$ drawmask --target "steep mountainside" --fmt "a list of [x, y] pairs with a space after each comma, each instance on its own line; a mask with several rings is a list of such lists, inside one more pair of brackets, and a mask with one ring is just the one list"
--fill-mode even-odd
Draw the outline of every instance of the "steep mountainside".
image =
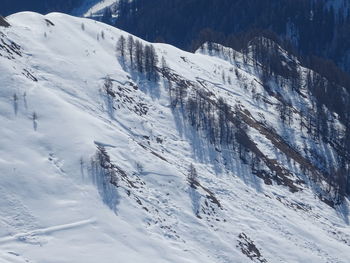
[[112, 18], [116, 16], [116, 11], [119, 0], [85, 0], [81, 5], [76, 7], [71, 13], [77, 16], [95, 18], [93, 19], [101, 20], [103, 16], [107, 17], [108, 16], [110, 20], [109, 19], [110, 24], [112, 22]]
[[350, 40], [349, 35], [350, 21], [349, 0], [267, 0], [263, 1], [257, 0], [132, 0], [121, 0], [118, 10], [119, 17], [116, 21], [116, 26], [150, 41], [161, 40], [179, 47], [189, 49], [196, 45], [198, 40], [205, 36], [209, 37], [207, 28], [217, 33], [212, 36], [217, 41], [231, 43], [234, 35], [257, 30], [270, 30], [292, 43], [295, 49], [305, 56], [315, 55], [333, 60], [339, 66], [350, 73]]
[[349, 148], [348, 111], [340, 112], [334, 104], [322, 101], [331, 86], [335, 89], [339, 103], [349, 105], [349, 94], [342, 86], [335, 86], [322, 76], [306, 68], [293, 56], [267, 38], [254, 39], [242, 53], [213, 43], [204, 44], [196, 53], [188, 53], [166, 44], [152, 44], [120, 30], [92, 20], [55, 13], [44, 16], [34, 13], [26, 12], [8, 16], [9, 28], [0, 27], [0, 185], [0, 262], [7, 262], [225, 262], [309, 262], [350, 263], [349, 192]]

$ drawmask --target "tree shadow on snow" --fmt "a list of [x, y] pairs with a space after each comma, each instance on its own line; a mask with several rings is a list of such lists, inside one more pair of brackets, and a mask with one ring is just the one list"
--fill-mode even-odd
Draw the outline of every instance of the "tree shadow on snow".
[[236, 175], [243, 180], [245, 184], [251, 186], [259, 192], [262, 192], [262, 180], [255, 175], [253, 173], [248, 163], [246, 163], [239, 157], [238, 153], [228, 146], [214, 146], [205, 135], [203, 131], [195, 129], [184, 117], [183, 110], [180, 108], [173, 109], [173, 114], [177, 129], [181, 137], [186, 138], [190, 143], [194, 159], [201, 163], [207, 164], [211, 164], [216, 175], [220, 175], [229, 171]]

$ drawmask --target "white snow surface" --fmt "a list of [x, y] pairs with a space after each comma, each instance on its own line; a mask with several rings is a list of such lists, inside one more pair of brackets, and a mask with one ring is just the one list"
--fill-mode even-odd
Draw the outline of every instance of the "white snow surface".
[[116, 3], [118, 3], [118, 0], [85, 0], [81, 6], [73, 10], [72, 14], [75, 15], [83, 17], [98, 17], [102, 16], [105, 9], [106, 8], [115, 6]]
[[[43, 16], [35, 13], [23, 12], [8, 17], [11, 28], [0, 28], [0, 38], [7, 43], [14, 42], [20, 46], [20, 55], [15, 53], [9, 59], [0, 48], [0, 262], [43, 262], [47, 263], [80, 262], [133, 262], [180, 262], [226, 263], [239, 262], [283, 262], [350, 263], [350, 231], [347, 199], [342, 208], [333, 209], [319, 200], [311, 189], [304, 187], [302, 191], [293, 194], [284, 186], [266, 185], [239, 160], [230, 160], [233, 169], [226, 169], [210, 145], [205, 145], [185, 127], [171, 109], [165, 82], [161, 78], [156, 85], [128, 71], [118, 60], [115, 53], [116, 40], [123, 34], [127, 39], [128, 33], [95, 21], [56, 13]], [[232, 74], [232, 84], [223, 82], [221, 72], [228, 74], [237, 68], [247, 83], [253, 83], [257, 90], [263, 91], [251, 66], [243, 64], [238, 52], [236, 62], [199, 52], [192, 54], [164, 44], [154, 44], [159, 57], [163, 56], [172, 70], [188, 81], [203, 81], [216, 97], [221, 96], [231, 105], [239, 104], [256, 116], [264, 116], [266, 123], [278, 124], [276, 109], [272, 106], [254, 102], [250, 91], [245, 89]], [[98, 146], [104, 146], [114, 164], [121, 168], [138, 188], [131, 188], [122, 180], [118, 188], [112, 187], [108, 193], [102, 193], [91, 176], [91, 159], [95, 154]], [[115, 110], [110, 109], [103, 88], [106, 75], [113, 79], [113, 89], [125, 88], [132, 101], [114, 102]], [[261, 257], [246, 257], [239, 246], [241, 232], [250, 238], [261, 253]], [[268, 156], [275, 156], [276, 152], [265, 137], [251, 128], [250, 136], [256, 139], [257, 146]], [[203, 189], [194, 190], [189, 185], [186, 178], [191, 162], [196, 166]], [[215, 213], [196, 217], [197, 208], [208, 202]], [[301, 133], [293, 133], [295, 145], [313, 145]], [[204, 189], [210, 190], [222, 204], [222, 210], [209, 202]], [[148, 108], [148, 113], [140, 116], [131, 110], [141, 104]], [[303, 107], [308, 103], [295, 98], [285, 90], [293, 104]], [[323, 149], [332, 160], [332, 149], [323, 144]], [[105, 194], [116, 200], [111, 203], [102, 202]], [[295, 209], [291, 204], [297, 204], [308, 209]], [[292, 130], [285, 129], [287, 138]], [[283, 125], [274, 125], [278, 131]], [[33, 81], [28, 72], [38, 80]], [[134, 89], [131, 84], [140, 88]]]

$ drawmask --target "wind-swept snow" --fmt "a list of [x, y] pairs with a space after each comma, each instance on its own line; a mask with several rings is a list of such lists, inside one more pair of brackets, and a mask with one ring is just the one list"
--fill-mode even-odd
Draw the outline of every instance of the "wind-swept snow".
[[[333, 209], [318, 199], [313, 190], [303, 184], [302, 191], [292, 194], [287, 187], [275, 184], [265, 185], [263, 180], [252, 174], [248, 166], [227, 149], [217, 149], [198, 135], [171, 107], [168, 91], [168, 81], [162, 78], [155, 83], [128, 68], [116, 57], [116, 43], [121, 35], [128, 37], [127, 33], [95, 21], [56, 13], [45, 15], [26, 12], [7, 17], [11, 28], [1, 28], [0, 37], [10, 48], [0, 49], [0, 199], [0, 262], [179, 262], [211, 262], [350, 262], [350, 231], [347, 199], [341, 208]], [[165, 44], [154, 44], [159, 59], [163, 56], [172, 72], [187, 81], [196, 83], [212, 93], [212, 98], [224, 97], [231, 106], [239, 105], [268, 124], [274, 124], [278, 133], [294, 137], [295, 146], [306, 145], [312, 148], [311, 139], [304, 138], [303, 130], [293, 133], [278, 121], [277, 98], [268, 98], [271, 104], [252, 100], [252, 91], [246, 89], [242, 83], [252, 84], [258, 93], [265, 93], [251, 64], [244, 63], [238, 52], [236, 62], [201, 52], [194, 54], [185, 52]], [[271, 158], [279, 156], [269, 139], [256, 129], [251, 128], [247, 131], [262, 153]], [[107, 77], [111, 79], [117, 99], [111, 100], [103, 87]], [[191, 186], [187, 179], [191, 163], [196, 168], [199, 182]], [[299, 96], [291, 102], [299, 109], [306, 106], [308, 100]], [[331, 162], [334, 152], [326, 143], [322, 148], [327, 153], [326, 160]], [[229, 83], [221, 78], [223, 71], [232, 78]], [[300, 174], [299, 166], [289, 168]], [[109, 180], [95, 180], [102, 175]], [[236, 69], [242, 79], [234, 76]], [[257, 250], [262, 255], [254, 256]], [[280, 163], [285, 163], [282, 155]]]

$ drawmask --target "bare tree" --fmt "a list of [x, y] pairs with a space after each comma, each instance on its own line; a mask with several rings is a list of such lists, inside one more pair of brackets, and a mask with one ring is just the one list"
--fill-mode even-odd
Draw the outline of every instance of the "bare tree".
[[104, 84], [103, 87], [106, 92], [105, 101], [107, 107], [107, 111], [109, 115], [113, 120], [114, 117], [114, 109], [115, 111], [114, 102], [115, 94], [113, 90], [113, 83], [111, 78], [107, 75], [105, 78]]
[[37, 129], [37, 116], [36, 112], [33, 112], [32, 115], [33, 127], [36, 132]]
[[23, 93], [23, 98], [24, 106], [27, 111], [28, 107], [28, 106], [26, 97], [26, 95], [27, 97], [26, 92]]
[[194, 187], [197, 183], [198, 185], [198, 175], [196, 170], [193, 164], [191, 162], [188, 175], [188, 182], [189, 182], [191, 187]]
[[117, 42], [116, 48], [117, 54], [121, 56], [122, 58], [123, 60], [125, 56], [125, 51], [126, 41], [124, 36], [122, 35], [121, 35]]
[[151, 45], [150, 48], [150, 60], [151, 70], [151, 74], [153, 78], [153, 80], [157, 80], [159, 76], [158, 77], [157, 67], [158, 61], [158, 57], [156, 53], [155, 49], [153, 45]]
[[111, 80], [110, 76], [107, 75], [105, 78], [104, 84], [104, 88], [106, 91], [108, 95], [110, 95], [114, 96], [113, 89], [112, 91], [113, 86], [112, 79]]
[[15, 115], [17, 115], [18, 111], [18, 97], [16, 93], [14, 93], [13, 98], [13, 104]]
[[151, 56], [151, 47], [150, 45], [146, 45], [144, 51], [144, 66], [145, 72], [147, 76], [148, 80], [151, 80], [152, 73]]
[[161, 61], [161, 68], [162, 76], [164, 79], [166, 72], [166, 71], [168, 67], [167, 63], [164, 57], [165, 56], [162, 56]]
[[133, 67], [133, 57], [134, 53], [133, 55], [134, 51], [134, 40], [132, 36], [130, 35], [128, 36], [127, 47], [128, 51], [130, 60], [130, 66]]
[[137, 70], [141, 73], [143, 73], [143, 69], [144, 52], [144, 48], [142, 42], [136, 40], [135, 45], [135, 58]]

